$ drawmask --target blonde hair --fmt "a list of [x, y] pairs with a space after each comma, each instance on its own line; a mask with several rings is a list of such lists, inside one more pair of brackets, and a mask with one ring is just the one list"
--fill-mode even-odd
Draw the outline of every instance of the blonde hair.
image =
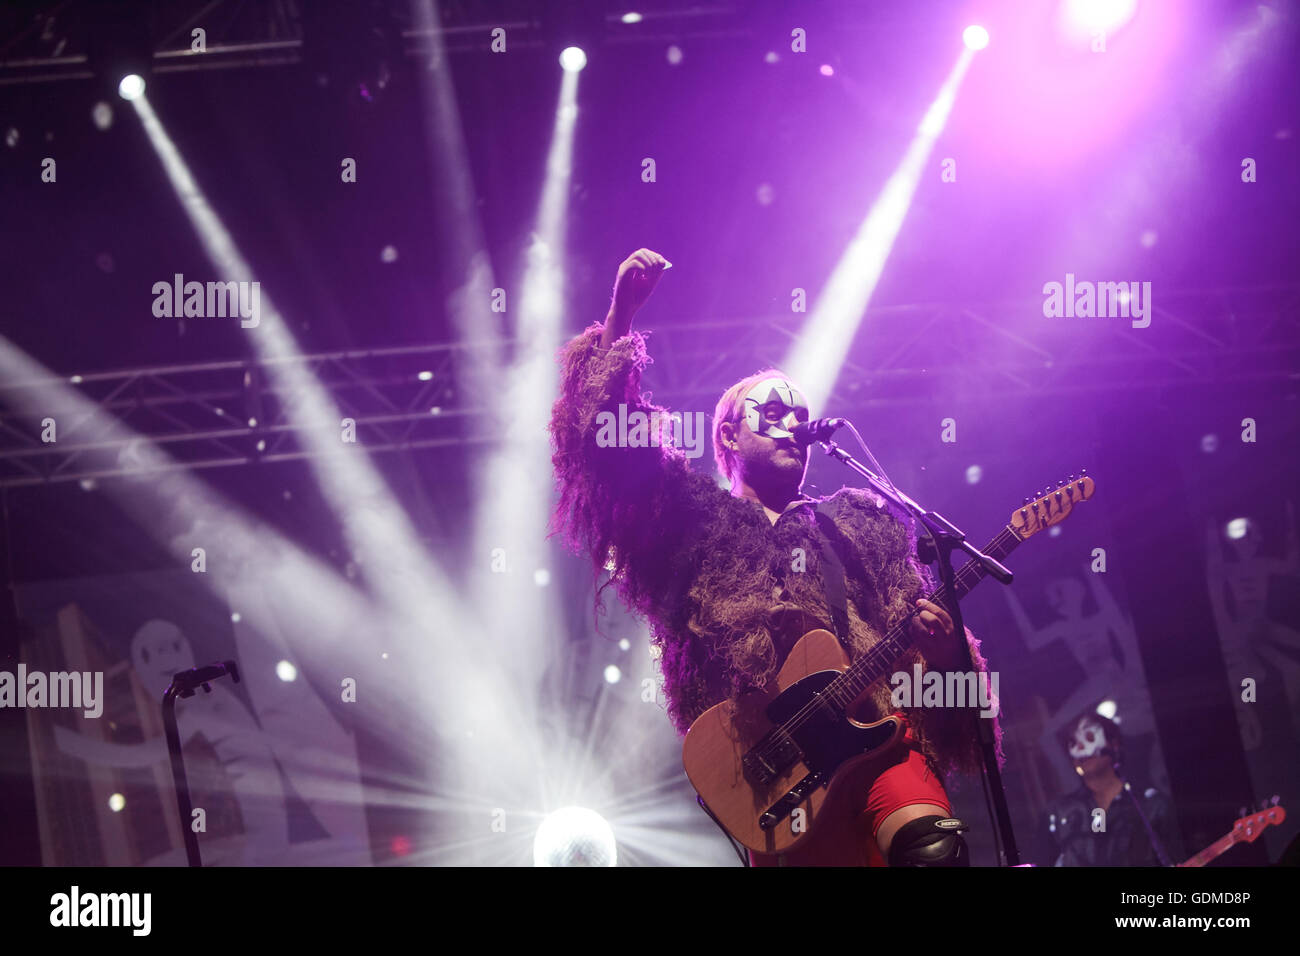
[[734, 384], [723, 393], [715, 408], [713, 426], [713, 445], [715, 462], [720, 473], [734, 484], [735, 478], [736, 455], [724, 442], [721, 433], [721, 424], [728, 422], [738, 424], [744, 417], [744, 397], [757, 383], [767, 378], [790, 378], [778, 369], [769, 367], [756, 372]]

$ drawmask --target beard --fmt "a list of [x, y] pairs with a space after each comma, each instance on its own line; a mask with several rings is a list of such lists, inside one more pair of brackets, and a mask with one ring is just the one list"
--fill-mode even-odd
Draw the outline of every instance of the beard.
[[746, 479], [751, 485], [760, 485], [775, 487], [790, 485], [797, 489], [803, 482], [807, 466], [807, 456], [800, 454], [799, 450], [786, 445], [779, 445], [768, 454], [743, 461], [743, 466]]

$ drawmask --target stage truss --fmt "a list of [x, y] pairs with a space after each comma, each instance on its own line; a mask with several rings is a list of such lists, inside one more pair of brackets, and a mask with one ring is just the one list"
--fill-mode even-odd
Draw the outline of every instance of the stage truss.
[[[1126, 319], [1044, 319], [1041, 299], [970, 306], [919, 304], [869, 309], [828, 406], [844, 414], [874, 407], [925, 403], [995, 390], [1013, 400], [1043, 401], [1110, 392], [1258, 387], [1276, 395], [1300, 385], [1300, 283], [1161, 294], [1149, 328], [1135, 330]], [[286, 414], [287, 402], [260, 359], [248, 359], [80, 373], [24, 382], [0, 383], [0, 488], [50, 484], [145, 473], [137, 442], [152, 441], [172, 460], [168, 467], [198, 470], [309, 458]], [[499, 432], [489, 407], [465, 398], [457, 377], [483, 347], [511, 351], [513, 341], [475, 344], [446, 343], [309, 354], [281, 361], [300, 363], [319, 382], [344, 417], [354, 419], [358, 444], [374, 454], [492, 443]], [[777, 316], [657, 326], [649, 339], [654, 362], [645, 379], [657, 403], [683, 410], [710, 410], [731, 383], [765, 365], [778, 365], [805, 316]], [[41, 396], [68, 387], [139, 437], [105, 437], [94, 416], [58, 423], [56, 443], [41, 441]], [[1028, 318], [1051, 325], [1031, 342], [1023, 333]]]

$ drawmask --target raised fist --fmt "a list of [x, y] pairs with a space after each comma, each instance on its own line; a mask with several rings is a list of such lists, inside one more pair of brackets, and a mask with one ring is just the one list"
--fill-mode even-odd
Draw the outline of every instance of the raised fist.
[[632, 254], [620, 264], [614, 286], [612, 308], [619, 314], [628, 318], [640, 308], [650, 296], [663, 273], [671, 264], [662, 256], [651, 250], [642, 248]]

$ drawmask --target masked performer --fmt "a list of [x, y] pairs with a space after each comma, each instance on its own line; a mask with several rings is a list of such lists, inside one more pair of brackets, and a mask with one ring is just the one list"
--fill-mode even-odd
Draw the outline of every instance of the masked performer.
[[[711, 476], [690, 469], [686, 455], [673, 444], [669, 415], [640, 392], [641, 373], [649, 363], [644, 336], [631, 330], [632, 319], [670, 264], [654, 251], [640, 249], [620, 264], [609, 314], [563, 348], [561, 393], [552, 411], [553, 461], [561, 495], [553, 524], [572, 549], [589, 554], [629, 608], [647, 617], [659, 656], [669, 717], [681, 734], [708, 708], [752, 688], [769, 687], [793, 644], [810, 629], [834, 630], [853, 659], [880, 641], [896, 623], [911, 615], [915, 650], [898, 664], [945, 670], [961, 667], [961, 650], [948, 612], [926, 599], [935, 589], [928, 572], [917, 560], [911, 527], [872, 493], [846, 488], [823, 500], [802, 495], [808, 449], [792, 439], [791, 429], [811, 413], [798, 388], [776, 369], [764, 370], [731, 386], [717, 403], [713, 425], [714, 460], [732, 488], [728, 494]], [[783, 855], [750, 854], [755, 865], [966, 865], [969, 851], [951, 818], [944, 775], [979, 769], [976, 709], [890, 707], [890, 686], [883, 680], [865, 695], [860, 720], [899, 712], [906, 720], [905, 744], [853, 783], [852, 814], [828, 821], [824, 814], [806, 838]], [[819, 563], [826, 543], [842, 563], [845, 601], [830, 602]], [[597, 425], [614, 419], [640, 422], [624, 439]], [[967, 632], [976, 669], [987, 670], [977, 643]]]
[[1073, 724], [1065, 746], [1082, 784], [1078, 791], [1055, 802], [1048, 810], [1047, 827], [1053, 862], [1059, 866], [1169, 866], [1183, 861], [1182, 851], [1170, 798], [1152, 788], [1139, 790], [1121, 777], [1122, 741], [1117, 723], [1096, 714], [1086, 714]]

